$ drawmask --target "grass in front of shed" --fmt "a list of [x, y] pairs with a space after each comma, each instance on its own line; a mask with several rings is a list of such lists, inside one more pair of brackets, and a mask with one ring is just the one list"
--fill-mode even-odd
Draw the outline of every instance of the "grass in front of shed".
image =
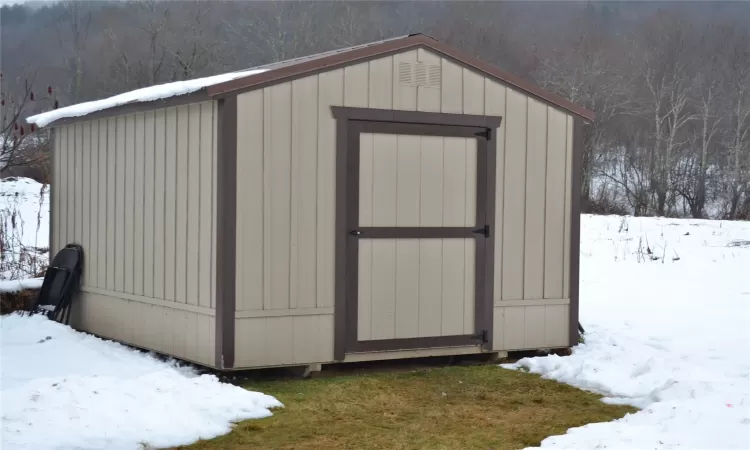
[[546, 437], [565, 433], [567, 429], [595, 422], [611, 421], [636, 410], [632, 407], [603, 404], [597, 395], [527, 373], [507, 370], [491, 365], [480, 365], [425, 369], [406, 372], [372, 373], [303, 380], [299, 379], [247, 383], [245, 387], [276, 396], [286, 407], [275, 410], [272, 418], [240, 422], [230, 434], [181, 448], [194, 450], [283, 449], [514, 449], [537, 445]]

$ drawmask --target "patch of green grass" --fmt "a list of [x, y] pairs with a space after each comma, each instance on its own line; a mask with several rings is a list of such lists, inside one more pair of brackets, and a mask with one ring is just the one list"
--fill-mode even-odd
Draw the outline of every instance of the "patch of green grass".
[[241, 422], [229, 434], [181, 448], [197, 450], [280, 449], [514, 449], [537, 445], [546, 437], [565, 433], [567, 429], [595, 422], [610, 421], [635, 411], [633, 407], [603, 404], [597, 395], [527, 373], [505, 370], [492, 365], [450, 367], [407, 372], [373, 373], [304, 380], [283, 380], [250, 383], [245, 387], [275, 396], [286, 406], [275, 411], [271, 418]]

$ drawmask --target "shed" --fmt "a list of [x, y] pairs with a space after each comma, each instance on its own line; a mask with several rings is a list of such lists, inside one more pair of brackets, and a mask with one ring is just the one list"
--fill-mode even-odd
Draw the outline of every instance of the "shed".
[[151, 87], [30, 117], [27, 121], [54, 129], [51, 252], [77, 242], [85, 248], [83, 280], [70, 321], [76, 329], [222, 370], [549, 348], [565, 348], [577, 343], [579, 248], [579, 195], [583, 124], [594, 117], [589, 110], [424, 35], [416, 34], [267, 65], [252, 70]]

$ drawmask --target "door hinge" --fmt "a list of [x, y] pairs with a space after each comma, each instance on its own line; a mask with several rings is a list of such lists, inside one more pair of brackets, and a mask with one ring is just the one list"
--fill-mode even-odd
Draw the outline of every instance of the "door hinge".
[[489, 238], [490, 236], [490, 227], [489, 225], [485, 225], [484, 227], [474, 230], [473, 233], [479, 234], [483, 234], [485, 237]]
[[482, 330], [481, 332], [476, 334], [472, 336], [473, 339], [481, 341], [483, 343], [487, 343], [488, 341], [488, 335], [487, 330]]
[[486, 138], [484, 139], [490, 140], [491, 138], [491, 132], [492, 130], [488, 128], [486, 130], [475, 133], [476, 136]]

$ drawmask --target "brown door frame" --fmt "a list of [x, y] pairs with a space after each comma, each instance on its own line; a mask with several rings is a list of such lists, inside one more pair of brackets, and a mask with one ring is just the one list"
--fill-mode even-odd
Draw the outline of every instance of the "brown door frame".
[[[482, 345], [485, 350], [492, 350], [493, 312], [496, 145], [495, 135], [501, 121], [500, 117], [340, 107], [332, 106], [332, 112], [337, 121], [337, 137], [335, 307], [334, 359], [344, 360], [346, 353], [456, 346]], [[359, 341], [357, 337], [358, 315], [358, 238], [463, 238], [476, 239], [475, 284], [475, 333], [466, 335]], [[475, 227], [359, 227], [359, 178], [360, 134], [363, 132], [476, 138], [477, 142], [477, 202]]]

